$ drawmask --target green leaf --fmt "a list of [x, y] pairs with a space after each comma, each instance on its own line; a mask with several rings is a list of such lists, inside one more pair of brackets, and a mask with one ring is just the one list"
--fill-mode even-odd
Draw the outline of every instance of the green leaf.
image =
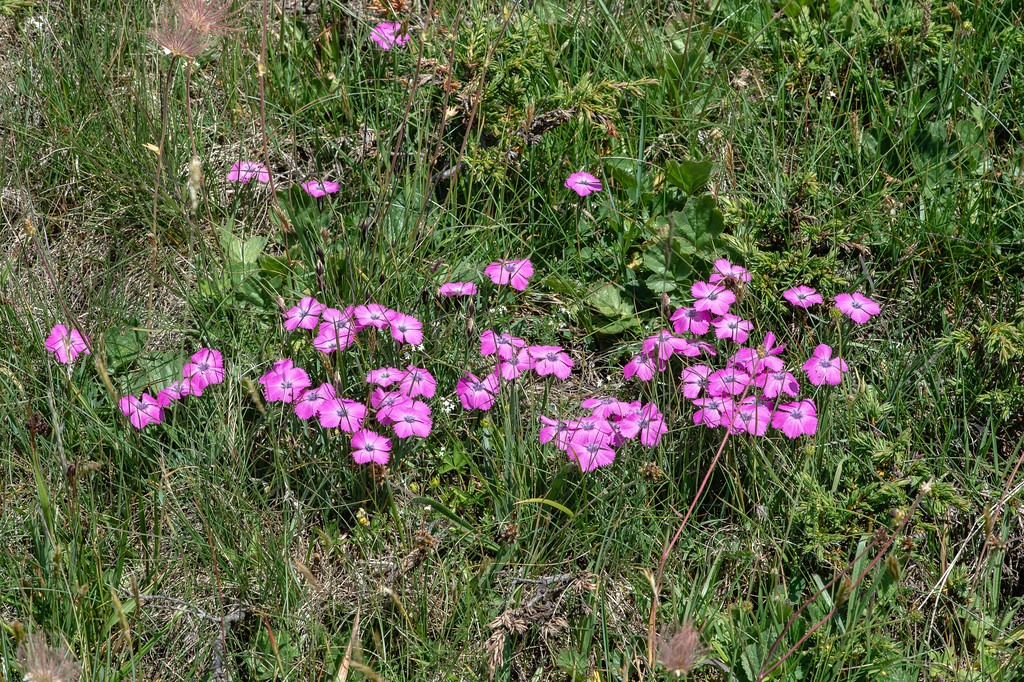
[[536, 502], [550, 506], [562, 512], [571, 518], [575, 516], [575, 513], [571, 511], [563, 505], [552, 500], [544, 498], [529, 498], [531, 499], [521, 500], [515, 503], [518, 504], [522, 504]]
[[712, 196], [700, 196], [687, 203], [683, 210], [670, 215], [671, 232], [676, 243], [672, 244], [677, 253], [697, 253], [709, 261], [714, 255], [714, 241], [724, 230], [724, 217]]
[[714, 164], [710, 161], [698, 161], [691, 159], [685, 159], [679, 162], [671, 160], [667, 163], [666, 174], [668, 181], [691, 196], [695, 196], [700, 193], [707, 183], [714, 168]]
[[624, 303], [621, 296], [619, 287], [611, 283], [606, 283], [591, 291], [585, 298], [586, 303], [603, 315], [612, 318], [628, 316], [632, 315], [632, 307]]

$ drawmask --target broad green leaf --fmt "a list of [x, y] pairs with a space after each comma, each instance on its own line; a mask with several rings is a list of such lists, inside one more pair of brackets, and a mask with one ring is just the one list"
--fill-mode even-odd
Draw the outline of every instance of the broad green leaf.
[[714, 168], [714, 164], [710, 161], [698, 161], [691, 159], [684, 159], [679, 162], [672, 160], [668, 162], [666, 169], [666, 177], [672, 184], [686, 192], [689, 196], [694, 196], [700, 193], [707, 183]]

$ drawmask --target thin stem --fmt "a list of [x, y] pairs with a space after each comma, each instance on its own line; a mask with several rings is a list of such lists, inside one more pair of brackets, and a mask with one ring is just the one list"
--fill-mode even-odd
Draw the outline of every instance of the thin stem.
[[158, 162], [155, 175], [154, 192], [152, 215], [152, 234], [153, 248], [152, 269], [151, 273], [152, 277], [151, 286], [149, 294], [149, 316], [151, 323], [153, 318], [153, 294], [157, 281], [156, 266], [158, 241], [158, 234], [157, 216], [160, 179], [164, 155], [164, 145], [166, 138], [169, 98], [169, 91], [172, 81], [178, 56], [172, 55], [168, 69], [162, 96], [160, 141], [158, 147]]

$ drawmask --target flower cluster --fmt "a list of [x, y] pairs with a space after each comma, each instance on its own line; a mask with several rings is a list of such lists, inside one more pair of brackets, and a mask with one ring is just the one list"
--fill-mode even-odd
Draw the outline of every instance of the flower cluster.
[[581, 408], [591, 411], [590, 415], [577, 419], [553, 419], [542, 415], [539, 439], [542, 444], [552, 442], [578, 464], [583, 472], [590, 471], [599, 466], [607, 466], [615, 460], [615, 449], [631, 440], [639, 439], [642, 445], [649, 447], [657, 446], [667, 431], [664, 417], [654, 403], [643, 404], [639, 401], [627, 403], [608, 396], [583, 400]]
[[[684, 369], [681, 376], [683, 395], [698, 408], [693, 415], [694, 424], [725, 428], [730, 432], [763, 436], [770, 425], [791, 439], [815, 433], [818, 425], [816, 404], [810, 399], [799, 399], [800, 388], [797, 378], [781, 357], [786, 345], [779, 345], [774, 334], [768, 331], [760, 344], [740, 347], [717, 369], [705, 364], [693, 364]], [[719, 355], [715, 347], [697, 338], [706, 334], [713, 328], [716, 339], [738, 345], [747, 343], [753, 324], [728, 311], [737, 298], [728, 284], [750, 281], [750, 275], [745, 269], [720, 258], [708, 282], [699, 281], [692, 284], [693, 305], [675, 311], [670, 318], [674, 330], [663, 330], [644, 340], [641, 351], [624, 366], [624, 377], [650, 381], [656, 372], [667, 370], [669, 360], [674, 354], [690, 357]], [[821, 343], [801, 366], [811, 385], [838, 385], [848, 368], [841, 358], [833, 356], [833, 348]], [[881, 310], [876, 303], [857, 293], [836, 296], [836, 306], [859, 324]], [[784, 298], [795, 306], [806, 308], [822, 301], [822, 297], [809, 287], [797, 286], [783, 293]]]
[[190, 395], [200, 397], [208, 386], [223, 382], [226, 376], [221, 353], [213, 349], [203, 348], [191, 356], [191, 362], [185, 364], [182, 371], [182, 380], [177, 380], [158, 392], [155, 398], [147, 393], [143, 393], [138, 397], [129, 394], [119, 401], [118, 406], [135, 428], [140, 429], [152, 423], [161, 423], [164, 419], [164, 409], [173, 403]]
[[[305, 421], [316, 417], [323, 428], [335, 429], [352, 434], [353, 456], [357, 462], [387, 463], [392, 446], [390, 439], [366, 428], [365, 422], [372, 417], [379, 426], [391, 426], [397, 438], [428, 437], [432, 429], [431, 408], [421, 398], [432, 399], [436, 392], [436, 380], [427, 370], [409, 365], [405, 371], [389, 367], [371, 370], [366, 377], [367, 384], [375, 386], [367, 403], [338, 396], [334, 385], [324, 383], [314, 388], [308, 373], [288, 358], [277, 362], [259, 379], [267, 401], [293, 404], [296, 416]], [[421, 322], [415, 317], [375, 304], [351, 306], [342, 310], [327, 307], [311, 297], [305, 297], [285, 313], [285, 328], [291, 331], [296, 329], [317, 330], [313, 345], [324, 354], [344, 349], [356, 341], [357, 334], [365, 330], [387, 330], [396, 342], [417, 345], [423, 341]]]

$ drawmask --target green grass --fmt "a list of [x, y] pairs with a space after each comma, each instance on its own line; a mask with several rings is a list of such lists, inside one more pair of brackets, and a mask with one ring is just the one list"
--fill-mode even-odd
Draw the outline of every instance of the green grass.
[[[1017, 3], [753, 3], [725, 0], [690, 7], [664, 2], [436, 3], [418, 13], [364, 14], [359, 3], [322, 2], [313, 24], [270, 16], [264, 98], [259, 98], [260, 3], [247, 3], [240, 27], [186, 69], [150, 44], [151, 4], [88, 1], [22, 5], [0, 2], [4, 33], [0, 96], [0, 474], [0, 679], [18, 679], [15, 651], [27, 632], [43, 632], [73, 650], [87, 680], [185, 679], [392, 680], [624, 680], [672, 676], [649, 655], [649, 625], [663, 555], [654, 629], [663, 635], [692, 618], [718, 666], [699, 666], [693, 678], [752, 680], [780, 661], [771, 680], [1019, 680], [1022, 676], [1020, 486], [1024, 415], [1024, 211], [1021, 206], [1024, 36]], [[718, 256], [743, 264], [754, 274], [735, 312], [789, 344], [784, 358], [802, 362], [819, 342], [836, 347], [851, 369], [839, 387], [812, 391], [821, 423], [814, 437], [749, 439], [695, 426], [679, 389], [680, 359], [650, 384], [622, 380], [622, 368], [646, 336], [667, 325], [660, 299], [680, 307]], [[253, 382], [283, 356], [361, 397], [364, 373], [377, 366], [427, 366], [439, 382], [431, 437], [399, 444], [386, 470], [353, 464], [347, 440], [262, 399]], [[658, 404], [670, 429], [658, 448], [620, 447], [614, 464], [583, 475], [559, 450], [538, 444], [539, 415], [565, 414], [584, 398], [603, 393]], [[414, 314], [425, 324], [423, 348], [409, 351], [380, 336], [327, 358], [282, 325], [278, 297], [288, 308], [304, 295], [338, 307], [373, 301]], [[462, 371], [489, 372], [476, 344], [487, 328], [566, 348], [577, 364], [568, 382], [529, 380], [507, 386], [488, 413], [463, 411], [453, 391]], [[229, 380], [178, 406], [164, 424], [135, 431], [117, 408], [116, 397], [163, 388], [201, 346], [223, 351]], [[779, 293], [802, 282], [829, 296], [859, 290], [883, 304], [881, 315], [858, 327], [823, 310], [797, 315]], [[54, 362], [43, 343], [56, 323], [79, 326], [95, 345], [69, 368]], [[481, 270], [492, 259], [529, 257], [538, 271], [523, 294], [489, 284]], [[263, 160], [264, 117], [276, 192], [222, 179], [237, 159]], [[412, 20], [409, 45], [385, 53], [368, 40], [377, 21]], [[198, 211], [191, 212], [186, 185], [191, 142], [186, 96], [204, 176]], [[442, 282], [479, 281], [473, 305], [441, 304], [433, 294]], [[561, 184], [579, 169], [599, 176], [606, 189], [581, 200]], [[707, 160], [711, 178], [683, 191], [676, 162]], [[343, 185], [328, 200], [310, 200], [297, 184], [321, 177]], [[521, 131], [550, 111], [565, 121], [526, 143]], [[164, 135], [164, 155], [153, 217], [156, 147]]]

